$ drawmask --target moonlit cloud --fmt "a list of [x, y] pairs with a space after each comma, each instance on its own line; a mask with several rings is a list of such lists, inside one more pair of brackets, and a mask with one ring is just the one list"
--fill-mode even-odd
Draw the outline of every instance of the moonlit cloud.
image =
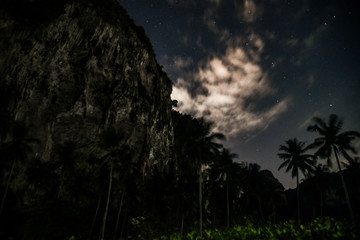
[[[214, 122], [215, 126], [214, 131], [219, 131], [224, 133], [230, 137], [235, 137], [240, 133], [261, 131], [267, 128], [271, 122], [278, 118], [280, 114], [286, 111], [291, 101], [290, 98], [286, 98], [271, 106], [265, 108], [258, 103], [262, 100], [270, 98], [276, 94], [276, 89], [272, 88], [267, 74], [256, 61], [259, 59], [259, 55], [265, 45], [257, 35], [251, 36], [256, 50], [250, 48], [246, 50], [240, 47], [233, 47], [229, 46], [226, 51], [222, 56], [215, 56], [209, 59], [199, 67], [197, 72], [193, 74], [191, 81], [197, 82], [202, 90], [190, 95], [190, 93], [193, 89], [183, 79], [179, 79], [173, 88], [172, 99], [178, 100], [178, 110], [184, 113], [192, 114], [198, 117], [203, 117], [208, 120]], [[253, 100], [249, 103], [249, 99]]]
[[205, 11], [204, 9], [203, 20], [204, 23], [210, 31], [217, 34], [221, 32], [222, 30], [218, 28], [216, 21], [216, 18], [219, 18], [217, 11], [218, 10], [216, 6], [210, 5]]
[[250, 23], [255, 21], [259, 18], [260, 18], [263, 13], [264, 9], [263, 5], [259, 4], [256, 4], [254, 0], [245, 0], [244, 3], [244, 5], [242, 11], [242, 16], [245, 21]]
[[308, 77], [307, 82], [309, 87], [312, 87], [313, 86], [315, 82], [315, 78], [313, 74], [312, 74]]
[[187, 56], [176, 56], [163, 55], [159, 56], [160, 61], [164, 64], [164, 68], [170, 78], [177, 75], [182, 74], [190, 69], [194, 66], [194, 61], [191, 57]]
[[176, 69], [181, 70], [188, 67], [193, 64], [193, 59], [190, 57], [185, 57], [175, 56], [173, 59], [173, 64]]
[[326, 27], [322, 25], [323, 26], [319, 26], [315, 31], [311, 33], [304, 39], [304, 43], [305, 47], [309, 48], [314, 47], [315, 43], [319, 40], [319, 38], [326, 29]]
[[320, 40], [322, 36], [326, 29], [326, 27], [322, 25], [319, 27], [302, 39], [302, 41], [293, 46], [299, 46], [300, 48], [297, 61], [295, 62], [295, 66], [300, 66], [305, 62], [307, 58], [311, 58], [313, 53], [313, 49], [317, 47], [316, 45]]
[[294, 47], [298, 46], [299, 42], [299, 40], [295, 38], [292, 38], [286, 41], [286, 42], [288, 46], [293, 48]]
[[[257, 132], [264, 130], [282, 113], [286, 111], [291, 101], [290, 97], [277, 101], [273, 100], [274, 104], [263, 104], [267, 99], [271, 99], [278, 91], [271, 86], [268, 74], [261, 66], [261, 54], [264, 50], [265, 44], [260, 35], [250, 28], [246, 30], [246, 34], [233, 36], [228, 29], [219, 27], [216, 20], [222, 18], [218, 14], [218, 8], [221, 2], [209, 0], [212, 4], [204, 10], [202, 19], [207, 29], [218, 36], [218, 42], [228, 47], [222, 54], [214, 53], [209, 53], [210, 57], [199, 63], [196, 71], [191, 73], [185, 71], [182, 75], [187, 77], [179, 78], [173, 88], [172, 98], [179, 101], [177, 110], [199, 117], [203, 117], [215, 123], [214, 131], [220, 131], [233, 138], [242, 133]], [[254, 22], [262, 16], [265, 7], [252, 0], [246, 0], [241, 4], [233, 3], [241, 18], [247, 22]], [[180, 58], [176, 65], [180, 68], [190, 62]]]
[[299, 124], [298, 128], [304, 130], [306, 130], [309, 125], [311, 125], [314, 117], [318, 117], [320, 115], [318, 114], [320, 113], [316, 112], [306, 118], [301, 124]]
[[172, 96], [171, 94], [172, 99], [180, 101], [178, 103], [178, 108], [182, 111], [190, 114], [196, 107], [196, 101], [190, 95], [187, 89], [183, 87], [173, 87]]

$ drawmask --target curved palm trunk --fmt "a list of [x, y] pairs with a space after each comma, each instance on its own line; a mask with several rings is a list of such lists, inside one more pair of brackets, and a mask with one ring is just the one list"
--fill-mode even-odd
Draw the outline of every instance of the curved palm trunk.
[[320, 219], [322, 217], [323, 213], [323, 208], [324, 202], [323, 198], [323, 194], [320, 190]]
[[203, 225], [202, 220], [203, 222], [202, 215], [202, 169], [201, 169], [202, 167], [200, 162], [199, 173], [199, 211], [200, 209], [199, 218], [199, 228], [201, 239], [202, 237], [202, 229]]
[[337, 163], [338, 166], [341, 179], [344, 190], [347, 203], [349, 209], [350, 215], [352, 222], [354, 222], [355, 221], [351, 204], [347, 189], [344, 178], [343, 176], [341, 167], [337, 152], [337, 150], [334, 146], [334, 151]]
[[276, 208], [274, 203], [272, 200], [272, 204], [273, 218], [273, 222], [275, 225], [276, 221]]
[[122, 208], [123, 202], [123, 200], [125, 192], [123, 192], [121, 197], [120, 206], [119, 204], [119, 209], [116, 222], [115, 227], [113, 239], [114, 240], [116, 239], [116, 237], [118, 229], [119, 222]]
[[182, 210], [181, 217], [181, 222], [180, 235], [182, 239], [183, 236], [184, 222], [184, 214]]
[[230, 223], [229, 214], [230, 214], [229, 207], [229, 192], [228, 185], [228, 181], [227, 181], [226, 185], [226, 189], [227, 205], [227, 227], [229, 228]]
[[13, 173], [15, 165], [15, 160], [13, 160], [12, 166], [9, 177], [8, 177], [5, 190], [3, 198], [1, 203], [0, 212], [0, 216], [1, 216], [5, 202], [7, 195], [7, 194], [11, 180]]
[[180, 203], [180, 212], [181, 216], [180, 225], [180, 233], [181, 239], [183, 235], [184, 223], [184, 210], [183, 203], [183, 199], [182, 197], [184, 196], [181, 196]]
[[101, 201], [101, 196], [100, 194], [96, 209], [92, 223], [89, 235], [89, 239], [91, 239], [93, 230], [95, 225], [96, 220], [98, 213]]
[[112, 164], [111, 164], [109, 180], [109, 184], [108, 193], [107, 199], [106, 206], [104, 213], [103, 221], [101, 231], [100, 240], [102, 240], [104, 239], [105, 231], [107, 216], [109, 205], [110, 200], [110, 196], [112, 184], [112, 176], [113, 168]]
[[120, 238], [121, 240], [123, 235], [125, 224], [126, 223], [127, 225], [127, 220], [126, 222], [127, 218], [127, 211], [125, 211], [125, 216], [124, 216], [122, 225], [120, 234]]
[[300, 205], [299, 190], [299, 172], [297, 167], [296, 181], [297, 179], [297, 222], [299, 226], [300, 224]]
[[257, 196], [257, 198], [259, 206], [260, 213], [262, 221], [264, 222], [264, 217], [262, 207], [260, 196]]

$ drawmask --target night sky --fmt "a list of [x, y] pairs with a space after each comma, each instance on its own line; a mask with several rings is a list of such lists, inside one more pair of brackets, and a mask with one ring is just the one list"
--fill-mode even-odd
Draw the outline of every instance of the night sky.
[[[360, 130], [360, 1], [265, 0], [261, 1], [245, 0], [118, 0], [137, 24], [143, 26], [153, 45], [158, 60], [174, 84], [172, 98], [178, 100], [178, 111], [211, 120], [215, 123], [214, 131], [223, 132], [227, 137], [226, 146], [239, 155], [238, 161], [259, 163], [262, 169], [270, 169], [286, 188], [295, 187], [295, 180], [283, 170], [277, 170], [282, 161], [277, 156], [279, 145], [284, 144], [287, 139], [296, 137], [301, 141], [311, 142], [316, 135], [305, 131], [313, 115], [328, 119], [329, 114], [335, 113], [344, 119], [344, 130]], [[360, 140], [354, 143], [360, 151]]]

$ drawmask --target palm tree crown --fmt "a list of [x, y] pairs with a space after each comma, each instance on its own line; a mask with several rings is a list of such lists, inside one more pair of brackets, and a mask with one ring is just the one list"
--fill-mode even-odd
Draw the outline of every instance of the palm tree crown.
[[286, 172], [292, 169], [292, 177], [296, 177], [297, 188], [297, 220], [300, 225], [300, 211], [299, 188], [299, 169], [305, 176], [306, 172], [312, 172], [315, 159], [315, 156], [308, 154], [304, 153], [312, 146], [305, 146], [305, 143], [294, 138], [295, 139], [290, 139], [286, 141], [286, 145], [280, 145], [279, 150], [284, 152], [277, 154], [281, 158], [285, 161], [279, 166], [278, 170], [279, 170], [287, 165]]
[[[197, 121], [198, 126], [196, 134], [195, 132], [191, 143], [191, 148], [196, 151], [193, 155], [198, 155], [197, 158], [198, 157], [199, 164], [206, 163], [204, 164], [208, 163], [208, 157], [215, 153], [219, 153], [220, 149], [222, 148], [222, 144], [218, 143], [218, 141], [220, 141], [225, 140], [225, 136], [221, 133], [213, 133], [211, 132], [212, 124], [211, 122], [207, 122], [203, 119], [201, 119]], [[200, 153], [201, 157], [199, 154]]]
[[308, 126], [307, 130], [311, 132], [316, 132], [321, 136], [314, 140], [313, 147], [318, 149], [315, 154], [322, 158], [327, 158], [328, 165], [331, 166], [331, 158], [333, 153], [335, 156], [345, 194], [346, 199], [352, 221], [354, 221], [354, 217], [351, 204], [346, 185], [342, 172], [342, 170], [339, 158], [340, 153], [349, 161], [353, 160], [347, 152], [348, 150], [355, 154], [356, 152], [355, 148], [353, 147], [351, 143], [355, 138], [360, 137], [360, 133], [355, 131], [348, 131], [340, 133], [343, 125], [343, 122], [336, 114], [330, 115], [327, 124], [323, 119], [316, 117], [312, 118], [315, 123], [316, 124]]
[[283, 167], [287, 166], [286, 171], [287, 172], [291, 170], [292, 177], [296, 177], [298, 174], [298, 169], [304, 174], [309, 171], [312, 171], [315, 158], [314, 156], [309, 154], [304, 153], [312, 146], [306, 146], [305, 148], [305, 143], [294, 138], [295, 139], [290, 139], [286, 141], [286, 145], [280, 145], [279, 150], [284, 152], [277, 154], [281, 158], [285, 161], [279, 166], [278, 170], [282, 169]]
[[316, 124], [308, 126], [307, 130], [311, 132], [316, 132], [321, 136], [314, 140], [313, 147], [317, 147], [318, 149], [315, 154], [322, 158], [327, 158], [329, 166], [331, 166], [331, 160], [332, 154], [340, 154], [344, 156], [348, 160], [353, 160], [347, 152], [357, 153], [355, 149], [351, 144], [351, 143], [356, 137], [360, 137], [360, 133], [355, 131], [348, 131], [340, 133], [343, 125], [343, 120], [339, 119], [337, 115], [333, 114], [329, 116], [328, 124], [323, 119], [316, 117], [312, 118], [315, 123]]

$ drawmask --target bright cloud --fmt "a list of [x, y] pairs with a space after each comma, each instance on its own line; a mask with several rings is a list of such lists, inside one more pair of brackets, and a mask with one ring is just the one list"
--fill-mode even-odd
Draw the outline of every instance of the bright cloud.
[[323, 24], [322, 26], [318, 27], [315, 31], [310, 34], [303, 40], [304, 42], [305, 47], [310, 48], [314, 47], [314, 46], [316, 42], [320, 37], [323, 33], [324, 31], [325, 33], [326, 28]]
[[320, 113], [316, 112], [306, 118], [298, 127], [300, 129], [307, 129], [307, 127], [311, 125], [313, 121], [314, 116], [315, 117], [317, 117], [320, 115], [318, 114]]
[[174, 61], [174, 67], [179, 70], [181, 70], [185, 68], [191, 66], [189, 65], [193, 64], [193, 62], [192, 58], [188, 57], [184, 57], [176, 56], [173, 61]]
[[198, 117], [203, 117], [210, 121], [214, 122], [215, 126], [214, 131], [220, 131], [230, 137], [233, 137], [240, 133], [245, 133], [256, 131], [261, 131], [267, 128], [271, 122], [278, 118], [279, 115], [287, 110], [290, 103], [290, 99], [286, 98], [269, 107], [260, 106], [259, 101], [263, 100], [275, 95], [277, 91], [271, 87], [267, 74], [257, 62], [264, 45], [260, 38], [252, 36], [255, 48], [255, 50], [248, 49], [247, 51], [240, 47], [228, 47], [224, 55], [210, 58], [206, 63], [199, 67], [197, 72], [192, 75], [192, 80], [198, 84], [201, 90], [194, 93], [194, 89], [182, 79], [179, 79], [173, 88], [172, 99], [178, 100], [178, 110], [184, 113], [192, 114]]
[[254, 0], [245, 0], [244, 3], [243, 9], [242, 10], [242, 14], [241, 14], [244, 20], [248, 22], [253, 22], [259, 18], [260, 18], [263, 13], [264, 9], [263, 5], [258, 4], [258, 5], [256, 4]]

